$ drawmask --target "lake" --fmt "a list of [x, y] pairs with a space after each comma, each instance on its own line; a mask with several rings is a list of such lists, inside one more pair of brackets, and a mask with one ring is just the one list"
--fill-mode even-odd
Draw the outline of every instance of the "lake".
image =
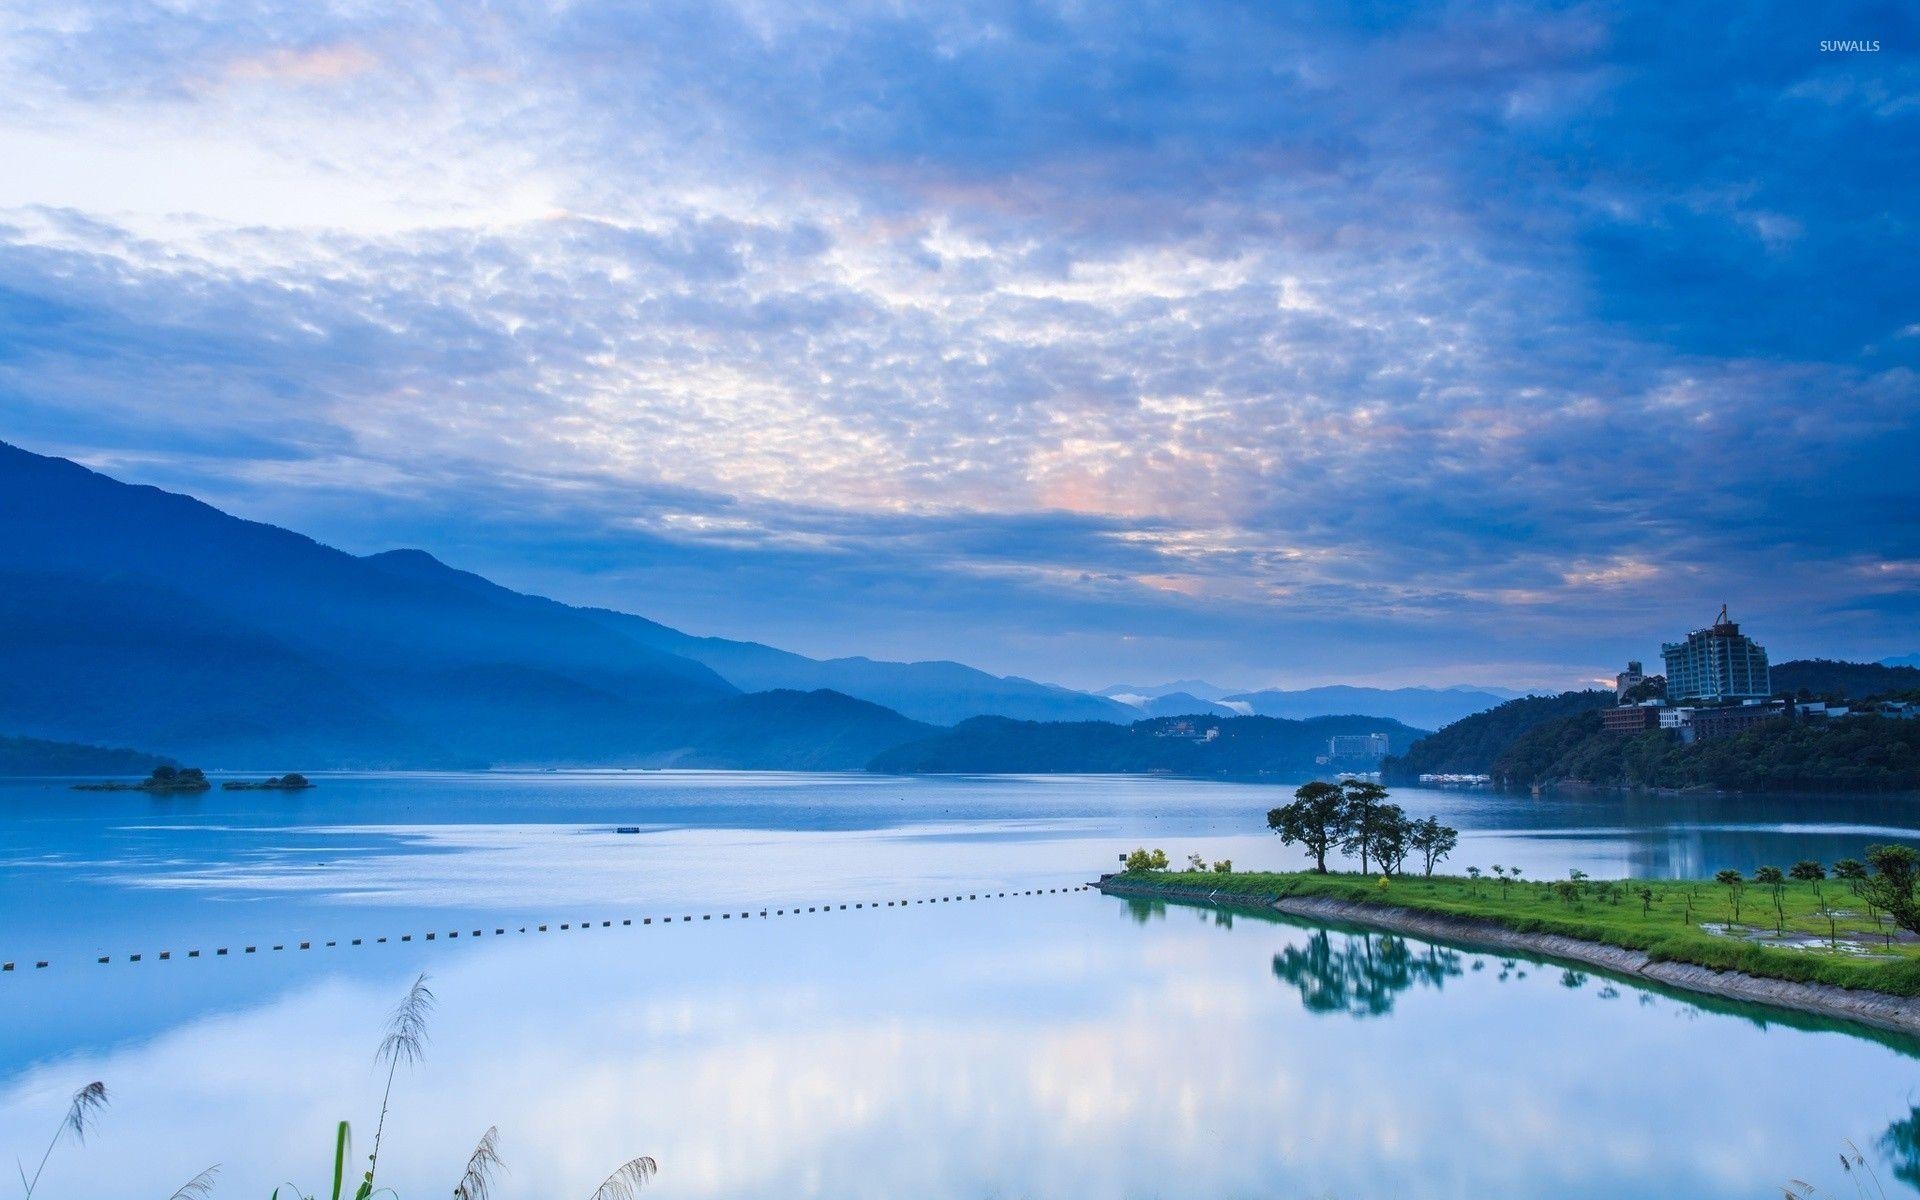
[[[314, 791], [169, 798], [73, 792], [57, 780], [0, 782], [0, 958], [18, 964], [0, 979], [0, 1149], [33, 1165], [76, 1086], [103, 1079], [114, 1101], [84, 1145], [55, 1151], [39, 1196], [166, 1195], [206, 1165], [223, 1165], [215, 1196], [263, 1197], [285, 1181], [324, 1195], [338, 1119], [368, 1148], [385, 1079], [373, 1060], [388, 1012], [420, 971], [438, 996], [425, 1060], [397, 1076], [380, 1177], [408, 1200], [449, 1194], [477, 1137], [497, 1125], [507, 1166], [497, 1197], [585, 1197], [625, 1157], [651, 1153], [663, 1170], [646, 1192], [664, 1197], [1184, 1198], [1453, 1196], [1773, 1196], [1794, 1176], [1852, 1195], [1835, 1153], [1852, 1138], [1890, 1195], [1920, 1192], [1915, 1046], [1810, 1020], [1652, 991], [1595, 973], [1289, 920], [1134, 902], [1074, 890], [1138, 845], [1272, 869], [1301, 861], [1263, 829], [1286, 789], [1151, 778], [897, 778], [708, 772], [320, 776]], [[1920, 829], [1912, 800], [1607, 798], [1560, 800], [1399, 788], [1393, 798], [1415, 816], [1434, 811], [1464, 831], [1451, 866], [1521, 865], [1529, 877], [1684, 876], [1843, 855]]]

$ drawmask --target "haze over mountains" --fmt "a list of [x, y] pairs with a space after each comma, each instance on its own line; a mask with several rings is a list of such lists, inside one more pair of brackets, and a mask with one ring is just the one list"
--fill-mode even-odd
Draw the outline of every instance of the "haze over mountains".
[[1101, 693], [1151, 717], [1191, 715], [1240, 716], [1255, 715], [1299, 720], [1328, 715], [1357, 714], [1391, 719], [1413, 727], [1432, 730], [1521, 695], [1507, 689], [1459, 687], [1443, 688], [1411, 687], [1388, 689], [1342, 685], [1332, 685], [1293, 690], [1232, 691], [1194, 679], [1147, 686], [1117, 685]]
[[[637, 616], [518, 593], [411, 549], [356, 557], [281, 528], [239, 519], [186, 496], [122, 483], [77, 465], [0, 443], [0, 734], [135, 748], [214, 766], [308, 769], [331, 767], [608, 764], [834, 769], [863, 767], [883, 750], [932, 736], [938, 727], [985, 715], [1032, 721], [1135, 722], [1145, 711], [1135, 704], [948, 662], [892, 663], [854, 657], [821, 661], [757, 643], [695, 636]], [[1444, 722], [1434, 706], [1498, 702], [1497, 694], [1423, 689], [1317, 689], [1224, 696], [1202, 683], [1210, 697], [1166, 689], [1151, 702], [1207, 715], [1317, 716], [1344, 711], [1396, 718], [1425, 729]]]

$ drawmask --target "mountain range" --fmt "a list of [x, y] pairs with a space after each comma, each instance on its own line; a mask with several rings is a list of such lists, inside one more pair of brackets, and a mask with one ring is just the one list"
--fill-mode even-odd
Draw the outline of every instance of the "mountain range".
[[1498, 703], [1493, 691], [1335, 688], [1231, 694], [1196, 680], [1116, 699], [945, 661], [901, 663], [859, 658], [815, 659], [759, 643], [693, 635], [631, 613], [575, 606], [514, 591], [410, 548], [356, 556], [284, 529], [231, 516], [190, 497], [115, 480], [78, 464], [0, 443], [0, 735], [126, 747], [212, 766], [288, 769], [565, 764], [853, 769], [887, 750], [980, 715], [1030, 722], [1131, 722], [1153, 715], [1313, 717], [1352, 711], [1431, 728], [1444, 723], [1442, 708]]
[[233, 517], [188, 497], [118, 482], [74, 464], [0, 444], [0, 732], [55, 740], [128, 745], [213, 765], [285, 768], [567, 763], [662, 765], [860, 767], [881, 749], [933, 730], [883, 706], [816, 688], [750, 694], [702, 662], [656, 648], [622, 631], [610, 616], [511, 591], [411, 550], [356, 557], [286, 530]]

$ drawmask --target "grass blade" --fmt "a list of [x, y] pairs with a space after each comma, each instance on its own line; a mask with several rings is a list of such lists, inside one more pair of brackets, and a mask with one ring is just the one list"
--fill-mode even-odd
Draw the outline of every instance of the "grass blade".
[[345, 1176], [345, 1165], [350, 1149], [350, 1127], [348, 1121], [342, 1120], [338, 1125], [336, 1136], [336, 1150], [331, 1197], [335, 1200], [340, 1200]]
[[206, 1169], [178, 1189], [168, 1200], [206, 1200], [211, 1194], [214, 1180], [220, 1169], [217, 1164]]
[[590, 1200], [636, 1200], [642, 1186], [658, 1172], [657, 1162], [650, 1157], [642, 1156], [631, 1160], [614, 1172], [592, 1195]]

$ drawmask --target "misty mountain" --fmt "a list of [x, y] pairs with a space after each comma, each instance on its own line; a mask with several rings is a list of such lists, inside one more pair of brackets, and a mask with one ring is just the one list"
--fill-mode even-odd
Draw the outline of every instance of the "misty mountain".
[[803, 690], [830, 689], [887, 707], [913, 719], [946, 726], [976, 715], [997, 715], [1030, 720], [1133, 720], [1139, 713], [1107, 698], [1017, 677], [1001, 677], [951, 661], [890, 662], [858, 657], [818, 660], [758, 643], [691, 635], [642, 617], [604, 610], [582, 610], [638, 643], [703, 664], [744, 690], [794, 689]]
[[1154, 696], [1126, 693], [1111, 697], [1127, 705], [1135, 716], [1158, 717], [1172, 717], [1198, 715], [1221, 717], [1252, 715], [1243, 703], [1237, 707], [1204, 699], [1197, 695], [1181, 691], [1171, 691]]
[[1098, 694], [1115, 699], [1131, 697], [1136, 699], [1122, 701], [1131, 704], [1139, 698], [1156, 699], [1176, 694], [1180, 694], [1214, 702], [1233, 693], [1235, 689], [1223, 688], [1203, 680], [1189, 679], [1146, 685], [1119, 684], [1101, 690]]
[[753, 701], [709, 666], [625, 636], [600, 617], [543, 598], [521, 595], [411, 550], [359, 558], [273, 526], [238, 519], [188, 497], [121, 483], [72, 463], [0, 444], [0, 731], [51, 740], [136, 745], [208, 765], [300, 767], [506, 763], [770, 764], [771, 747], [808, 745], [807, 766], [858, 767], [882, 744], [927, 730], [885, 710], [817, 692]]
[[1324, 715], [1354, 714], [1390, 718], [1420, 729], [1436, 729], [1518, 697], [1519, 693], [1495, 688], [1457, 687], [1444, 688], [1412, 687], [1386, 689], [1341, 685], [1331, 685], [1298, 690], [1270, 689], [1232, 694], [1222, 700], [1247, 704], [1256, 715], [1300, 719]]

